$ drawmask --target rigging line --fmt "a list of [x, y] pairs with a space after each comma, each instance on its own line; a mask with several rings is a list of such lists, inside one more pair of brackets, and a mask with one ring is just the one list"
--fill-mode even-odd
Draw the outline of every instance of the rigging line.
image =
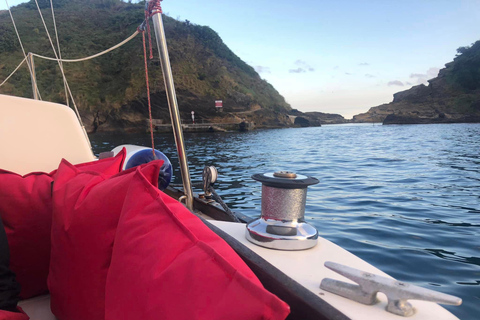
[[21, 48], [24, 56], [26, 59], [26, 53], [24, 48], [15, 23], [10, 7], [7, 0], [5, 0], [10, 16], [16, 33], [18, 39], [20, 43]]
[[145, 75], [147, 91], [147, 97], [148, 103], [149, 117], [150, 133], [151, 137], [152, 149], [153, 159], [156, 159], [154, 142], [153, 123], [152, 114], [151, 101], [149, 83], [148, 71], [148, 67], [147, 52], [146, 48], [145, 31], [142, 32], [143, 46], [144, 55]]
[[[74, 108], [80, 124], [83, 130], [83, 132], [91, 150], [92, 147], [91, 144], [80, 114], [72, 94], [66, 78], [64, 72], [63, 65], [58, 61], [59, 66], [63, 79], [64, 83], [68, 89]], [[57, 60], [58, 60], [58, 56], [54, 46], [49, 32], [42, 14], [37, 0], [35, 0], [36, 5], [43, 24], [49, 40], [53, 51]]]
[[[27, 55], [26, 53], [17, 28], [16, 25], [14, 18], [7, 0], [5, 0], [12, 22], [15, 31], [22, 50], [24, 56], [24, 60], [27, 60], [27, 64], [29, 71], [31, 75], [33, 74], [32, 69], [30, 65], [30, 63], [28, 63]], [[40, 100], [42, 100], [40, 93], [37, 86], [35, 86]]]
[[[86, 130], [85, 127], [82, 122], [79, 113], [78, 115], [80, 124], [81, 124], [83, 131], [83, 132], [85, 136], [87, 141], [90, 148], [91, 150], [92, 148], [91, 143]], [[67, 89], [71, 100], [75, 107], [76, 108], [75, 102], [73, 96], [73, 95], [70, 88], [68, 83], [65, 78], [65, 81], [66, 91]], [[78, 113], [78, 110], [77, 111]]]
[[86, 57], [77, 59], [58, 59], [44, 56], [33, 53], [34, 56], [44, 59], [54, 61], [59, 61], [68, 63], [75, 62], [80, 62], [89, 60], [98, 57], [116, 49], [120, 47], [128, 42], [138, 35], [139, 31], [135, 31], [132, 35], [118, 44], [108, 49], [91, 56]]
[[[37, 6], [38, 11], [42, 21], [53, 51], [58, 62], [58, 56], [54, 46], [49, 32], [39, 6], [37, 0], [35, 0], [35, 2]], [[85, 129], [81, 117], [74, 99], [73, 100], [73, 96], [71, 96], [73, 105], [78, 118], [81, 125], [84, 129], [85, 133]], [[65, 76], [63, 66], [62, 66], [59, 61], [59, 67], [61, 71], [64, 82], [65, 83], [67, 83], [67, 80]]]
[[24, 58], [11, 74], [0, 84], [0, 87], [4, 85], [9, 79], [23, 64], [26, 60], [26, 58]]
[[[53, 7], [53, 0], [50, 0], [52, 17], [53, 21], [56, 39], [59, 58], [62, 59], [62, 57], [59, 40], [57, 27], [54, 10]], [[65, 80], [64, 83], [65, 97], [67, 106], [71, 106], [69, 104], [69, 100], [67, 90], [67, 86]], [[60, 61], [59, 63], [63, 66], [62, 62]]]

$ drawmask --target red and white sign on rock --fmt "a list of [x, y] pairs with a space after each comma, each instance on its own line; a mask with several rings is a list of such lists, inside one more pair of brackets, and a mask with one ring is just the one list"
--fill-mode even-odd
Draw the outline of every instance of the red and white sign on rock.
[[218, 108], [222, 108], [223, 106], [223, 101], [221, 100], [216, 100], [215, 103], [215, 107]]

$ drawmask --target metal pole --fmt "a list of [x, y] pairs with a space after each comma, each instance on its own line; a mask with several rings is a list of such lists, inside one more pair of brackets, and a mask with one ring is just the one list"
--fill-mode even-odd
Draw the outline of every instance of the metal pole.
[[30, 67], [31, 76], [32, 88], [33, 92], [33, 96], [35, 100], [39, 100], [38, 90], [37, 86], [35, 70], [34, 59], [33, 55], [31, 52], [27, 54], [28, 59], [28, 63]]
[[168, 52], [166, 40], [161, 13], [157, 12], [152, 17], [161, 64], [165, 84], [168, 103], [177, 150], [183, 183], [184, 192], [186, 196], [186, 205], [189, 210], [193, 211], [193, 196], [187, 158], [185, 150], [184, 140], [179, 111], [171, 67]]

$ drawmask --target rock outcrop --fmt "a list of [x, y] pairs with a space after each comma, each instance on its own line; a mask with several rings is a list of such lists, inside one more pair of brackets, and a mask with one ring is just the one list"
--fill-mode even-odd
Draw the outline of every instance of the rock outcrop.
[[305, 127], [312, 126], [320, 126], [323, 124], [340, 124], [348, 122], [344, 117], [338, 114], [331, 114], [319, 112], [301, 112], [295, 109], [294, 109], [289, 112], [290, 118], [293, 122], [295, 126]]
[[439, 73], [437, 77], [428, 81], [428, 86], [421, 84], [404, 91], [396, 93], [392, 102], [371, 108], [368, 112], [354, 116], [352, 122], [382, 122], [386, 124], [456, 123], [463, 122], [480, 122], [480, 41], [478, 41], [469, 48], [458, 48], [459, 54], [452, 62], [447, 64]]

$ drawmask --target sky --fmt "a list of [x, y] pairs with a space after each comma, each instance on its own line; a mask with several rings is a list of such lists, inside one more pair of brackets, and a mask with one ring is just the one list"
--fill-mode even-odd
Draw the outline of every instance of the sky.
[[[339, 114], [348, 119], [354, 115], [368, 111], [370, 107], [393, 101], [393, 93], [406, 90], [436, 76], [440, 70], [455, 57], [457, 48], [470, 45], [480, 39], [480, 0], [328, 0], [304, 0], [300, 1], [272, 0], [244, 0], [240, 1], [224, 0], [163, 0], [162, 5], [163, 11], [171, 17], [200, 25], [207, 25], [216, 31], [231, 50], [243, 60], [256, 69], [260, 76], [274, 86], [292, 107], [301, 111], [316, 111]], [[25, 1], [7, 0], [10, 7]], [[0, 10], [6, 8], [5, 0], [0, 0]]]

